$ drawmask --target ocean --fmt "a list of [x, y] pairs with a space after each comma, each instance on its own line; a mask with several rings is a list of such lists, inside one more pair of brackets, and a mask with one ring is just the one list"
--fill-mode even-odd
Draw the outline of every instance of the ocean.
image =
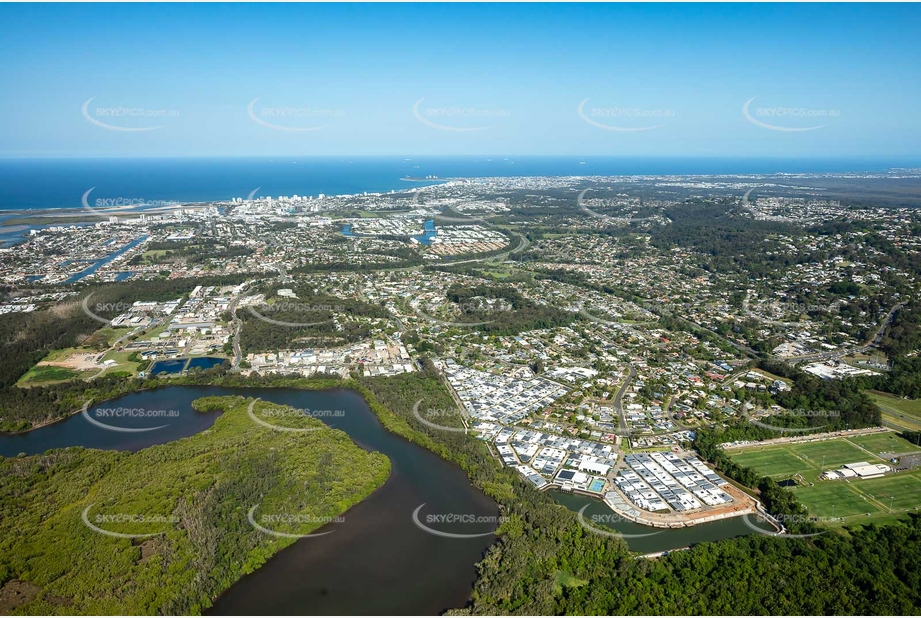
[[921, 161], [900, 159], [804, 159], [673, 157], [574, 157], [499, 156], [487, 157], [285, 157], [269, 158], [234, 158], [0, 159], [0, 210], [80, 208], [83, 195], [92, 188], [90, 199], [193, 202], [225, 200], [249, 195], [255, 189], [257, 196], [301, 195], [305, 196], [349, 194], [413, 189], [427, 183], [401, 180], [405, 177], [423, 178], [432, 175], [440, 177], [646, 175], [697, 174], [761, 174], [782, 173], [881, 172], [894, 167], [921, 167]]

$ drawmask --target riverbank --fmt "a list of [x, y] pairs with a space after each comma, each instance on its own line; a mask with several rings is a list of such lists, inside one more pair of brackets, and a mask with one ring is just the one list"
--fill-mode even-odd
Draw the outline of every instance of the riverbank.
[[[229, 374], [211, 379], [212, 386], [198, 384], [176, 385], [184, 379], [167, 380], [169, 384], [158, 391], [148, 390], [104, 402], [107, 406], [186, 408], [188, 399], [210, 393], [252, 396], [304, 410], [346, 410], [345, 416], [319, 414], [336, 428], [344, 430], [356, 444], [370, 452], [381, 451], [391, 460], [393, 473], [385, 485], [349, 511], [345, 522], [335, 525], [335, 533], [291, 545], [217, 598], [209, 614], [269, 613], [372, 614], [386, 608], [388, 614], [437, 614], [469, 603], [478, 563], [493, 540], [495, 524], [472, 526], [473, 539], [444, 539], [418, 529], [412, 520], [413, 509], [424, 503], [426, 514], [465, 513], [485, 522], [497, 516], [496, 504], [477, 490], [461, 467], [426, 448], [401, 436], [407, 427], [364, 388], [366, 396], [357, 391], [365, 385], [342, 380], [309, 380], [284, 376], [246, 377]], [[126, 441], [130, 436], [101, 430], [73, 417], [53, 430], [66, 436], [70, 445], [81, 427], [90, 428], [94, 436], [104, 433]], [[339, 575], [346, 572], [363, 578], [362, 595], [357, 595]], [[196, 436], [209, 434], [201, 419], [184, 417], [174, 424], [198, 423]], [[45, 444], [36, 444], [34, 452], [45, 453]], [[139, 401], [124, 399], [137, 396], [144, 398]]]
[[[101, 389], [91, 384], [77, 382], [73, 384], [74, 389], [80, 387], [84, 390], [71, 399], [79, 399], [79, 403], [74, 404], [58, 415], [31, 425], [26, 429], [11, 431], [0, 431], [0, 437], [7, 435], [22, 435], [64, 421], [81, 412], [87, 403], [98, 405], [131, 393], [140, 393], [169, 386], [192, 386], [207, 385], [237, 387], [267, 386], [265, 379], [243, 377], [237, 374], [223, 372], [219, 369], [206, 369], [183, 375], [170, 375], [163, 377], [150, 376], [145, 378], [125, 378], [115, 387]], [[282, 382], [285, 387], [300, 388], [310, 391], [338, 388], [344, 385], [343, 380], [307, 378], [285, 378]], [[280, 380], [275, 380], [271, 384], [278, 384]], [[11, 419], [6, 423], [17, 422]]]
[[734, 487], [726, 491], [737, 501], [743, 496], [753, 503], [749, 505], [738, 505], [701, 511], [697, 513], [671, 513], [665, 514], [644, 512], [631, 505], [620, 491], [615, 489], [607, 492], [602, 496], [597, 493], [576, 489], [568, 490], [555, 483], [549, 483], [541, 487], [539, 491], [552, 491], [584, 496], [605, 504], [619, 517], [626, 521], [648, 527], [670, 529], [686, 528], [755, 513], [760, 509], [756, 501]]
[[[135, 452], [70, 449], [22, 459], [0, 459], [5, 476], [19, 488], [13, 494], [0, 496], [5, 514], [0, 526], [0, 553], [4, 580], [28, 581], [39, 592], [17, 609], [35, 615], [58, 613], [63, 602], [69, 614], [196, 614], [238, 579], [265, 564], [271, 556], [295, 542], [293, 535], [309, 534], [373, 494], [390, 477], [391, 465], [383, 455], [366, 451], [353, 444], [348, 435], [301, 414], [284, 413], [285, 408], [261, 403], [255, 411], [279, 418], [298, 432], [275, 431], [253, 422], [247, 412], [250, 401], [239, 396], [197, 399], [195, 406], [201, 413], [222, 412], [206, 432]], [[258, 534], [251, 525], [253, 517], [279, 534]], [[15, 510], [6, 502], [18, 494]], [[250, 512], [250, 524], [239, 514]]]

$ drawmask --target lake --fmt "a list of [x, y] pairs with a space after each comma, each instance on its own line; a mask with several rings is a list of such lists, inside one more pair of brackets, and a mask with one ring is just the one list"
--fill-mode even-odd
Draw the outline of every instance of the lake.
[[[254, 573], [243, 578], [217, 599], [210, 613], [219, 615], [368, 614], [433, 615], [465, 604], [471, 596], [476, 564], [495, 537], [489, 535], [470, 538], [447, 538], [422, 531], [411, 517], [421, 504], [420, 520], [432, 529], [455, 534], [489, 534], [496, 523], [429, 523], [427, 516], [455, 516], [493, 518], [499, 513], [495, 503], [470, 484], [462, 469], [384, 429], [359, 393], [344, 389], [313, 391], [289, 389], [174, 386], [131, 394], [88, 408], [90, 419], [121, 428], [137, 429], [162, 428], [138, 433], [116, 432], [99, 427], [80, 414], [24, 434], [0, 436], [0, 455], [37, 454], [51, 448], [78, 446], [135, 451], [144, 447], [186, 437], [211, 427], [218, 415], [197, 413], [190, 407], [193, 400], [203, 396], [236, 395], [254, 397], [307, 410], [342, 410], [342, 416], [319, 416], [331, 426], [346, 432], [360, 447], [385, 454], [391, 460], [392, 475], [382, 488], [344, 514], [342, 523], [332, 523], [317, 531], [334, 530], [333, 534], [304, 538], [280, 552]], [[106, 416], [106, 410], [176, 411], [175, 416]]]

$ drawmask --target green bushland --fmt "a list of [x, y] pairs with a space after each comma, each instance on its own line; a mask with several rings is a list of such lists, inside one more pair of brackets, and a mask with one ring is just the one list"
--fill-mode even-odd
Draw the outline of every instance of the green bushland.
[[[200, 376], [216, 385], [314, 388], [345, 386], [361, 391], [385, 428], [431, 450], [460, 466], [475, 485], [498, 502], [504, 518], [496, 541], [480, 563], [471, 604], [450, 614], [612, 615], [647, 614], [777, 614], [917, 614], [921, 606], [921, 574], [915, 566], [921, 561], [921, 517], [912, 515], [885, 525], [849, 526], [804, 539], [770, 537], [757, 534], [716, 543], [701, 543], [655, 560], [637, 559], [621, 540], [591, 533], [579, 524], [575, 514], [555, 502], [549, 494], [536, 491], [491, 455], [486, 444], [466, 434], [430, 428], [413, 416], [413, 405], [421, 398], [420, 413], [454, 407], [451, 396], [428, 362], [424, 372], [344, 381], [314, 380], [273, 375], [244, 377], [237, 375]], [[731, 478], [744, 477], [773, 514], [803, 517], [806, 513], [793, 494], [749, 469], [733, 464], [720, 448], [721, 436], [700, 430], [696, 446], [704, 457], [730, 468]], [[786, 520], [789, 532], [821, 532], [812, 523]], [[462, 421], [439, 414], [434, 422], [459, 428]]]
[[[292, 427], [320, 427], [319, 431], [285, 432], [262, 427], [247, 416], [251, 399], [231, 396], [198, 398], [193, 405], [201, 413], [224, 411], [211, 430], [134, 453], [68, 448], [30, 457], [0, 460], [0, 586], [15, 578], [41, 587], [38, 598], [14, 610], [23, 614], [198, 614], [235, 581], [296, 540], [258, 532], [246, 519], [250, 508], [257, 506], [254, 521], [279, 532], [306, 534], [338, 516], [382, 485], [390, 474], [390, 463], [383, 454], [363, 451], [342, 431], [327, 428], [320, 421], [301, 415], [273, 415], [270, 422]], [[81, 519], [86, 508], [92, 524], [112, 532], [135, 534], [160, 533], [143, 539], [116, 538], [93, 531]], [[253, 411], [257, 416], [287, 407], [258, 401]], [[263, 523], [269, 515], [307, 523]], [[127, 517], [147, 517], [145, 522], [123, 520]]]
[[206, 370], [192, 370], [187, 374], [171, 378], [149, 376], [141, 379], [127, 372], [110, 372], [89, 381], [63, 382], [33, 385], [27, 388], [12, 388], [0, 389], [0, 432], [11, 432], [24, 431], [45, 424], [60, 420], [80, 410], [87, 401], [97, 403], [129, 393], [169, 385], [184, 384], [189, 385], [206, 384], [229, 374], [225, 365]]
[[916, 299], [912, 299], [894, 315], [892, 322], [879, 342], [879, 347], [891, 361], [891, 371], [868, 380], [871, 388], [898, 396], [921, 400], [921, 357], [917, 353], [921, 345], [921, 304]]
[[[498, 528], [499, 538], [480, 563], [471, 604], [449, 614], [596, 615], [663, 614], [862, 614], [917, 613], [921, 605], [921, 576], [915, 566], [921, 558], [921, 517], [913, 515], [885, 526], [853, 526], [807, 539], [776, 538], [756, 534], [715, 543], [700, 543], [687, 551], [675, 552], [655, 560], [636, 559], [621, 540], [591, 533], [579, 524], [575, 514], [555, 502], [550, 495], [533, 489], [489, 454], [486, 444], [469, 435], [429, 428], [414, 417], [411, 408], [421, 398], [423, 419], [427, 408], [445, 409], [455, 404], [434, 372], [362, 379], [357, 387], [368, 397], [385, 427], [436, 452], [461, 466], [475, 484], [498, 502], [506, 521]], [[755, 483], [768, 509], [782, 516], [806, 513], [792, 494], [768, 479]], [[810, 524], [787, 520], [788, 531], [821, 531]], [[460, 419], [451, 424], [441, 415], [436, 422], [460, 427]]]
[[[328, 347], [354, 342], [371, 336], [372, 328], [366, 320], [356, 320], [351, 318], [388, 319], [389, 313], [380, 306], [348, 298], [344, 299], [322, 292], [315, 292], [307, 286], [293, 286], [297, 299], [276, 296], [277, 284], [261, 288], [268, 302], [257, 307], [236, 309], [236, 314], [241, 320], [240, 343], [243, 354], [288, 349], [295, 340], [305, 345], [322, 345]], [[334, 321], [338, 313], [338, 321]]]

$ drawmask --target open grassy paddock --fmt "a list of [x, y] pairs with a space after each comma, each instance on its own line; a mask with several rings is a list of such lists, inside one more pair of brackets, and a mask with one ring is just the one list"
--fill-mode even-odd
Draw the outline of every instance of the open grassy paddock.
[[58, 382], [77, 378], [92, 372], [82, 372], [63, 367], [44, 365], [32, 367], [18, 382], [19, 385], [24, 385], [40, 383]]
[[868, 390], [863, 392], [881, 409], [884, 424], [895, 428], [916, 431], [921, 430], [921, 400], [904, 399], [881, 391]]

